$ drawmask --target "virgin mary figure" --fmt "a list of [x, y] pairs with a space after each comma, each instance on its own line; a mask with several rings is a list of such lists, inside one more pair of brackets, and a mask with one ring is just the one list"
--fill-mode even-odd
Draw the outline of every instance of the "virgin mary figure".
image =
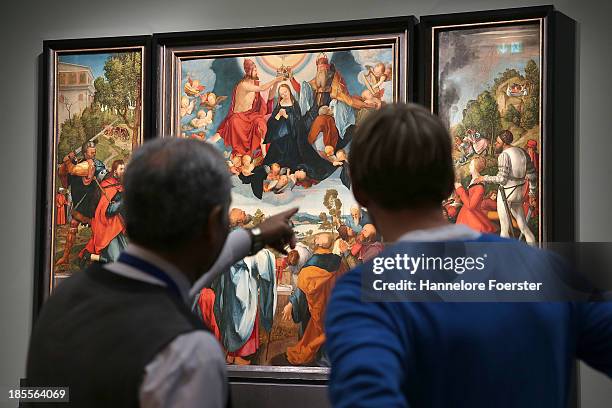
[[[263, 182], [267, 175], [265, 167], [276, 163], [282, 168], [288, 168], [291, 172], [304, 171], [311, 182], [317, 183], [327, 178], [338, 169], [332, 162], [322, 157], [308, 141], [308, 131], [298, 102], [294, 97], [289, 86], [283, 83], [279, 85], [276, 104], [267, 122], [267, 129], [263, 143], [267, 145], [267, 152], [262, 164], [256, 168], [251, 176], [239, 176], [243, 183], [251, 185], [254, 195], [261, 199], [263, 194]], [[349, 189], [350, 185], [346, 178], [340, 178]]]
[[308, 141], [308, 131], [298, 103], [291, 92], [289, 85], [281, 84], [278, 90], [278, 101], [268, 120], [268, 127], [264, 140], [264, 144], [269, 144], [264, 164], [269, 165], [276, 163], [293, 171], [300, 169], [306, 171], [308, 177], [313, 180], [320, 181], [330, 176], [337, 168], [329, 161], [321, 157]]

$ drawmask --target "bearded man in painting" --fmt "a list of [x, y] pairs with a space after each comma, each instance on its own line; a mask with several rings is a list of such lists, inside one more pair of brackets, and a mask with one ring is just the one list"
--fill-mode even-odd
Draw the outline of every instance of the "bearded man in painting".
[[127, 240], [124, 233], [125, 227], [121, 216], [119, 212], [121, 208], [123, 188], [122, 181], [123, 174], [125, 170], [125, 164], [123, 160], [116, 160], [112, 163], [111, 170], [111, 174], [100, 183], [102, 194], [91, 223], [92, 235], [83, 251], [79, 254], [83, 265], [88, 261], [98, 261], [103, 262], [116, 261], [121, 253], [127, 246]]
[[298, 283], [297, 288], [290, 298], [290, 302], [283, 311], [283, 315], [286, 320], [291, 316], [296, 323], [306, 323], [303, 333], [296, 345], [287, 347], [286, 358], [293, 365], [325, 364], [325, 359], [322, 350], [325, 341], [324, 324], [324, 318], [329, 297], [336, 281], [349, 269], [340, 256], [332, 253], [333, 240], [330, 233], [321, 233], [315, 237], [315, 250], [311, 258], [305, 263], [298, 276]]
[[266, 116], [272, 109], [272, 101], [275, 91], [269, 92], [270, 97], [266, 100], [262, 97], [261, 92], [268, 90], [282, 80], [282, 77], [278, 77], [260, 86], [256, 62], [246, 58], [243, 65], [245, 74], [235, 87], [233, 91], [231, 104], [227, 115], [220, 125], [216, 133], [210, 141], [214, 142], [222, 138], [226, 146], [231, 147], [234, 155], [249, 155], [254, 158], [266, 154], [262, 141], [267, 129]]
[[[316, 58], [316, 75], [310, 81], [299, 84], [292, 76], [291, 83], [295, 91], [299, 93], [299, 103], [305, 119], [306, 126], [309, 131], [308, 138], [309, 142], [313, 144], [321, 137], [323, 146], [331, 146], [336, 149], [343, 147], [348, 141], [342, 140], [348, 127], [355, 124], [355, 118], [353, 109], [361, 109], [369, 106], [362, 98], [350, 95], [345, 82], [341, 74], [323, 52]], [[329, 108], [333, 106], [333, 111]]]
[[71, 152], [64, 158], [59, 170], [59, 178], [64, 188], [70, 187], [70, 192], [74, 205], [71, 212], [72, 217], [66, 237], [63, 256], [56, 262], [56, 266], [69, 264], [70, 253], [76, 239], [79, 224], [90, 224], [96, 207], [96, 192], [97, 186], [94, 178], [106, 173], [106, 168], [102, 162], [96, 158], [96, 147], [94, 143], [90, 141], [85, 143], [82, 149], [83, 153], [83, 160], [77, 160], [75, 152]]

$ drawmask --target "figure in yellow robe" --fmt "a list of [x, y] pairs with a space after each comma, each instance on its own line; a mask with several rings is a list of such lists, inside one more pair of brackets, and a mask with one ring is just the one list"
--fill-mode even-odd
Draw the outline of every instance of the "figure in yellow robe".
[[298, 278], [297, 289], [305, 295], [310, 316], [303, 335], [295, 346], [287, 347], [287, 358], [290, 363], [296, 365], [312, 364], [325, 341], [324, 326], [324, 320], [327, 303], [336, 280], [343, 274], [348, 271], [348, 267], [341, 257], [331, 252], [332, 240], [330, 234], [319, 234], [314, 241], [317, 246], [312, 257], [306, 263], [299, 273]]

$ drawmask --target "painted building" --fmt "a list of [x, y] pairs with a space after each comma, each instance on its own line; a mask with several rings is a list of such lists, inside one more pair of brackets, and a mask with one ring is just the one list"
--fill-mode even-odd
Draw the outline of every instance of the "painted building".
[[94, 78], [90, 67], [86, 66], [68, 63], [60, 62], [57, 69], [58, 87], [57, 116], [57, 123], [61, 124], [73, 116], [82, 112], [93, 103], [95, 91], [94, 82]]

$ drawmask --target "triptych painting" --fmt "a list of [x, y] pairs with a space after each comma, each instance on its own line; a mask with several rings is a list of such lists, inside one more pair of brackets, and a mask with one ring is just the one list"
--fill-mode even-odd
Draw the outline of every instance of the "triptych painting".
[[[478, 231], [509, 236], [536, 245], [552, 239], [562, 211], [553, 208], [551, 198], [560, 178], [550, 163], [554, 144], [567, 137], [551, 131], [556, 123], [547, 107], [552, 89], [551, 51], [549, 44], [551, 7], [526, 10], [424, 17], [417, 28], [413, 17], [406, 17], [284, 27], [163, 34], [147, 37], [45, 42], [44, 144], [41, 194], [39, 303], [63, 280], [93, 262], [111, 263], [129, 242], [121, 215], [122, 175], [134, 150], [149, 137], [191, 138], [213, 145], [224, 157], [232, 183], [231, 228], [254, 227], [267, 217], [294, 206], [301, 208], [293, 218], [298, 244], [286, 255], [267, 248], [238, 262], [194, 298], [193, 309], [223, 345], [231, 376], [326, 376], [328, 372], [323, 324], [327, 301], [336, 280], [348, 270], [382, 252], [385, 244], [366, 209], [359, 206], [352, 195], [349, 165], [353, 132], [386, 104], [417, 101], [429, 107], [448, 127], [456, 173], [455, 191], [440, 207], [450, 222], [465, 224]], [[236, 286], [247, 289], [247, 298], [236, 296]]]

